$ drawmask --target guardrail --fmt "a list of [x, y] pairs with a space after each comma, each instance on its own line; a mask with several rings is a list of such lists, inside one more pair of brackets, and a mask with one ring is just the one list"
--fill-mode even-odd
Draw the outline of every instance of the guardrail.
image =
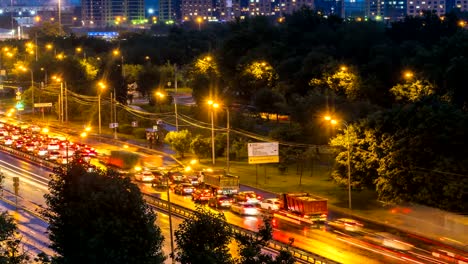
[[[338, 263], [325, 257], [291, 246], [275, 240], [271, 240], [268, 244], [268, 248], [275, 251], [286, 250], [290, 252], [296, 259], [299, 263], [310, 263], [333, 264]], [[0, 150], [16, 157], [23, 158], [45, 167], [52, 168], [59, 166], [59, 164], [50, 162], [40, 158], [6, 146], [0, 145]], [[166, 212], [168, 212], [168, 202], [157, 197], [142, 193], [144, 199], [146, 203]], [[171, 202], [171, 213], [182, 218], [188, 218], [193, 217], [194, 211]], [[231, 224], [230, 225], [234, 232], [250, 236], [254, 236], [256, 232]]]
[[[340, 263], [335, 261], [331, 260], [319, 255], [309, 252], [303, 250], [283, 243], [275, 240], [270, 240], [267, 246], [274, 251], [287, 250], [295, 257], [298, 262], [305, 263], [312, 263], [331, 264]], [[163, 211], [168, 212], [168, 202], [157, 197], [146, 194], [142, 194], [145, 202]], [[193, 210], [186, 208], [176, 204], [171, 203], [171, 213], [179, 217], [186, 218], [192, 217], [194, 213]], [[250, 236], [254, 236], [256, 232], [231, 224], [230, 225], [234, 232], [245, 235]]]

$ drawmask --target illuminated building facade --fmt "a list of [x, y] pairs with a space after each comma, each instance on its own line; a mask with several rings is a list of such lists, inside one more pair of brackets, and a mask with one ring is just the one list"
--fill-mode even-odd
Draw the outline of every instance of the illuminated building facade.
[[145, 23], [145, 19], [144, 0], [81, 0], [82, 20], [82, 25], [86, 27], [103, 27], [108, 26], [131, 25], [137, 25]]

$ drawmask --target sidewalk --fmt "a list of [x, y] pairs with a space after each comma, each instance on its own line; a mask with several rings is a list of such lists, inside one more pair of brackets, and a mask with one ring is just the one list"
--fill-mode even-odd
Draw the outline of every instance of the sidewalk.
[[[468, 251], [468, 217], [447, 212], [438, 209], [417, 205], [386, 205], [377, 201], [376, 192], [368, 191], [352, 191], [353, 210], [348, 210], [348, 196], [347, 189], [338, 186], [329, 179], [329, 164], [317, 164], [310, 170], [305, 170], [300, 175], [295, 167], [290, 167], [286, 173], [281, 174], [275, 164], [255, 166], [249, 165], [245, 162], [231, 161], [230, 166], [230, 173], [239, 176], [242, 184], [263, 189], [267, 191], [278, 193], [285, 192], [310, 192], [328, 199], [330, 210], [347, 215], [352, 215], [367, 221], [385, 225], [419, 236], [428, 238], [454, 247], [464, 251]], [[144, 140], [140, 141], [131, 139], [124, 139], [125, 143], [137, 145], [149, 152], [168, 151], [168, 146], [157, 149], [149, 149]], [[67, 124], [68, 131], [62, 132], [79, 132], [82, 128], [78, 124]], [[216, 160], [218, 168], [225, 168], [224, 156]], [[211, 166], [211, 160], [202, 161], [200, 166], [205, 167]], [[107, 138], [112, 138], [110, 130]], [[61, 126], [57, 121], [56, 125]], [[103, 133], [108, 132], [103, 129]]]

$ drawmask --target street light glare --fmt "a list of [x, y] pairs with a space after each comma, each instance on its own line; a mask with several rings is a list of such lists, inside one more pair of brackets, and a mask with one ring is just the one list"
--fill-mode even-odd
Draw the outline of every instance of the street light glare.
[[329, 115], [325, 116], [324, 115], [324, 119], [328, 121], [330, 121], [332, 119], [331, 116], [327, 116]]
[[330, 123], [333, 125], [336, 125], [337, 124], [337, 120], [332, 119], [331, 121], [330, 119]]

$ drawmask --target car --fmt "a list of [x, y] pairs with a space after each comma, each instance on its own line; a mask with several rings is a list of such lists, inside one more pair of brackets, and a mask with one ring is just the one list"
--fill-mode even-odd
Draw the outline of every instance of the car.
[[17, 149], [21, 149], [24, 145], [24, 141], [22, 140], [16, 140], [12, 145]]
[[26, 145], [25, 143], [24, 150], [27, 152], [32, 152], [36, 149], [36, 145], [32, 143], [27, 143]]
[[155, 178], [155, 177], [152, 172], [144, 170], [144, 171], [139, 172], [134, 175], [135, 180], [145, 182], [152, 182]]
[[6, 137], [4, 140], [4, 145], [9, 146], [11, 146], [13, 143], [13, 139], [10, 137]]
[[60, 152], [56, 151], [50, 151], [49, 150], [48, 155], [46, 159], [50, 160], [54, 160], [55, 161], [59, 159], [61, 157]]
[[56, 143], [50, 143], [49, 145], [48, 143], [47, 149], [52, 151], [53, 150], [58, 150], [60, 149], [60, 145]]
[[199, 180], [197, 176], [189, 176], [191, 177], [187, 177], [187, 182], [191, 184], [193, 186], [198, 186], [199, 184]]
[[184, 182], [185, 178], [185, 174], [184, 176], [181, 172], [172, 172], [168, 173], [170, 180], [173, 183], [180, 183]]
[[[160, 176], [156, 175], [154, 180], [151, 182], [151, 186], [155, 188], [161, 189], [165, 189], [168, 188], [168, 181], [167, 177], [159, 175]], [[153, 173], [154, 175], [154, 172]]]
[[270, 212], [272, 211], [276, 211], [280, 209], [280, 202], [278, 198], [270, 198], [268, 199], [264, 199], [264, 200], [260, 202], [260, 208], [261, 208]]
[[48, 151], [46, 147], [39, 147], [41, 148], [37, 148], [34, 150], [34, 154], [41, 157], [47, 157], [48, 155]]
[[333, 221], [329, 221], [327, 225], [333, 228], [338, 229], [345, 231], [356, 232], [362, 231], [363, 224], [360, 222], [356, 220], [347, 218], [340, 218]]
[[221, 195], [223, 196], [218, 196], [210, 198], [208, 202], [208, 205], [212, 207], [221, 208], [230, 208], [234, 202], [234, 200], [232, 197]]
[[174, 193], [177, 194], [184, 195], [188, 195], [192, 194], [195, 189], [191, 184], [187, 183], [179, 183], [181, 184], [177, 184], [174, 188]]
[[209, 189], [196, 189], [192, 194], [192, 200], [195, 202], [206, 202], [211, 198], [213, 197], [213, 194], [211, 190]]
[[257, 195], [255, 192], [251, 191], [243, 191], [245, 192], [240, 192], [234, 195], [234, 199], [235, 198], [237, 202], [242, 203], [255, 204], [259, 204], [261, 199], [261, 196]]
[[237, 213], [241, 215], [245, 215], [254, 216], [259, 215], [259, 211], [257, 207], [256, 206], [252, 204], [242, 203], [233, 203], [230, 208], [232, 212]]

